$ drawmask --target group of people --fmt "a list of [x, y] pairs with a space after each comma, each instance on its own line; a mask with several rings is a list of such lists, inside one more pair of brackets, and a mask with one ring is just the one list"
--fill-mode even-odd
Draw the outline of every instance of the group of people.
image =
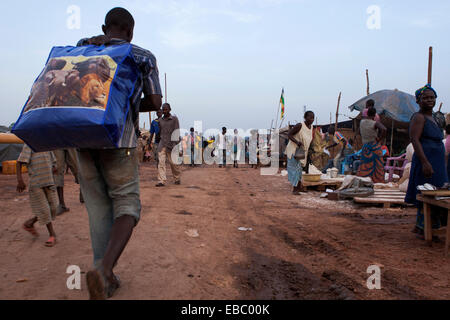
[[[134, 92], [130, 99], [130, 110], [118, 148], [104, 149], [81, 149], [74, 151], [77, 165], [74, 174], [81, 187], [81, 194], [88, 213], [93, 257], [93, 267], [86, 275], [90, 299], [104, 299], [112, 297], [121, 284], [119, 278], [113, 271], [140, 219], [141, 207], [139, 181], [139, 161], [137, 149], [137, 142], [139, 135], [139, 112], [149, 112], [157, 110], [158, 118], [153, 122], [147, 151], [152, 150], [158, 162], [158, 187], [164, 187], [167, 180], [165, 166], [167, 159], [171, 167], [176, 185], [181, 183], [179, 167], [172, 161], [172, 153], [181, 140], [173, 137], [174, 132], [180, 128], [178, 118], [171, 114], [171, 105], [163, 104], [156, 57], [149, 51], [132, 44], [132, 51], [140, 73]], [[410, 133], [415, 152], [412, 161], [411, 173], [406, 201], [418, 205], [417, 232], [423, 231], [423, 215], [420, 203], [416, 201], [417, 185], [431, 183], [441, 188], [448, 180], [442, 132], [431, 115], [438, 94], [428, 85], [415, 92], [420, 109], [411, 120]], [[31, 207], [35, 217], [25, 222], [23, 228], [34, 235], [38, 235], [34, 226], [37, 221], [48, 228], [49, 237], [45, 244], [52, 247], [56, 242], [56, 235], [52, 223], [58, 212], [58, 201], [62, 212], [67, 210], [62, 196], [58, 196], [58, 188], [62, 188], [56, 173], [66, 169], [58, 165], [54, 152], [35, 153], [25, 145], [17, 164], [18, 191], [23, 192], [26, 188], [22, 175], [22, 165], [27, 164], [29, 172], [29, 191]], [[289, 142], [286, 149], [288, 178], [296, 194], [302, 191], [302, 172], [312, 157], [308, 157], [311, 144], [317, 137], [313, 126], [315, 115], [311, 110], [304, 114], [304, 120], [289, 131]], [[361, 133], [364, 145], [361, 154], [361, 162], [358, 173], [362, 176], [371, 176], [374, 181], [381, 180], [382, 151], [380, 142], [384, 139], [386, 129], [376, 118], [374, 106], [368, 108], [366, 118], [361, 121]], [[132, 42], [135, 22], [131, 14], [123, 8], [113, 8], [106, 16], [102, 35], [80, 40], [77, 46], [92, 45], [118, 45]], [[234, 146], [231, 152], [234, 166], [238, 167], [239, 156], [246, 148], [254, 158], [258, 145], [253, 142], [258, 139], [249, 139], [253, 144], [240, 149], [243, 143], [236, 129], [231, 142]], [[221, 133], [215, 139], [217, 154], [221, 156], [221, 167], [226, 165], [228, 144], [227, 129], [223, 128]], [[317, 138], [319, 149], [314, 146], [312, 155], [322, 149], [329, 149], [338, 144], [348, 147], [350, 143], [341, 135], [331, 130], [328, 135], [333, 136], [334, 144], [327, 146]], [[446, 223], [437, 209], [432, 214], [434, 228]], [[187, 149], [196, 148], [193, 130], [187, 140]], [[64, 160], [67, 154], [63, 152]]]
[[[374, 100], [368, 100], [366, 104], [366, 108], [363, 112], [363, 118], [360, 123], [360, 132], [363, 145], [361, 150], [355, 150], [353, 138], [347, 139], [341, 132], [336, 131], [335, 127], [330, 125], [326, 133], [322, 133], [322, 127], [313, 127], [314, 113], [311, 111], [306, 112], [304, 116], [304, 122], [298, 124], [291, 129], [288, 135], [289, 141], [286, 151], [288, 162], [287, 160], [288, 175], [294, 188], [293, 193], [297, 194], [305, 189], [301, 186], [301, 170], [309, 171], [309, 166], [312, 165], [324, 174], [326, 174], [328, 169], [337, 168], [338, 172], [347, 173], [353, 173], [363, 177], [371, 177], [372, 181], [376, 183], [384, 182], [384, 162], [389, 153], [384, 143], [386, 135], [386, 128], [380, 121], [380, 119], [376, 112]], [[299, 166], [292, 156], [297, 148], [300, 139], [304, 139], [299, 148], [306, 151], [305, 155]], [[336, 148], [335, 157], [331, 159], [330, 150]], [[297, 184], [297, 180], [300, 181], [300, 185]]]
[[[416, 199], [418, 193], [417, 186], [429, 183], [438, 188], [446, 187], [450, 179], [450, 124], [446, 127], [447, 139], [443, 141], [443, 129], [433, 117], [433, 109], [436, 104], [437, 92], [428, 84], [415, 92], [417, 103], [421, 109], [411, 117], [409, 132], [412, 152], [410, 156], [411, 162], [407, 192], [405, 202], [416, 205], [418, 209], [416, 223], [413, 232], [417, 233], [420, 238], [424, 238], [424, 225], [423, 204]], [[342, 150], [341, 154], [345, 156], [345, 149], [351, 151], [350, 142], [331, 128], [328, 133], [329, 136], [333, 135], [334, 144], [327, 146], [329, 139], [322, 139], [313, 125], [315, 114], [311, 111], [304, 113], [304, 121], [296, 125], [289, 132], [289, 142], [286, 150], [287, 160], [288, 179], [292, 186], [294, 194], [300, 194], [304, 189], [302, 185], [302, 173], [305, 168], [306, 172], [310, 163], [319, 166], [324, 160], [324, 151], [342, 143]], [[360, 130], [363, 146], [359, 152], [360, 157], [357, 175], [361, 177], [370, 177], [374, 183], [385, 183], [384, 163], [388, 152], [383, 143], [386, 137], [387, 129], [380, 121], [375, 108], [373, 100], [369, 100], [363, 113], [363, 118], [360, 123]], [[447, 210], [431, 205], [432, 228], [437, 229], [447, 225]], [[326, 168], [336, 164], [337, 157], [329, 162]], [[437, 236], [432, 239], [438, 241]]]

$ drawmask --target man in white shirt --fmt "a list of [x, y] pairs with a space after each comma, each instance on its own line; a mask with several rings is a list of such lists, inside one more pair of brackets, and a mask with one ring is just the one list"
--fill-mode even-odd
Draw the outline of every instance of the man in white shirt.
[[227, 128], [225, 127], [222, 128], [222, 133], [219, 134], [217, 138], [217, 142], [218, 148], [219, 153], [218, 156], [220, 160], [219, 164], [219, 168], [226, 167], [226, 146], [227, 148], [226, 138]]

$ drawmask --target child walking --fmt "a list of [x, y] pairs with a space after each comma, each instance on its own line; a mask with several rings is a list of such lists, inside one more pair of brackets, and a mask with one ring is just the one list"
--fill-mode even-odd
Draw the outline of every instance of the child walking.
[[58, 199], [53, 174], [56, 170], [56, 159], [53, 152], [42, 152], [38, 153], [34, 152], [25, 144], [17, 161], [17, 165], [16, 169], [18, 185], [17, 190], [20, 194], [27, 188], [22, 177], [22, 165], [27, 164], [29, 176], [29, 193], [31, 208], [35, 217], [28, 220], [24, 223], [23, 228], [37, 238], [38, 234], [34, 226], [38, 220], [40, 224], [46, 226], [49, 233], [49, 239], [45, 242], [45, 246], [52, 247], [56, 244], [56, 235], [52, 223], [56, 216], [58, 205]]

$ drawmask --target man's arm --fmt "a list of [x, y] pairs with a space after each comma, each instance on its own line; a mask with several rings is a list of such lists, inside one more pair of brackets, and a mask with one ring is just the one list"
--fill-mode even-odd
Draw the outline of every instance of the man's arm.
[[378, 129], [378, 141], [383, 141], [385, 139], [387, 131], [387, 129], [382, 123], [376, 122], [375, 124], [375, 128]]
[[301, 146], [301, 145], [300, 141], [297, 141], [294, 136], [301, 130], [302, 126], [302, 124], [300, 123], [295, 126], [289, 131], [288, 136], [289, 140], [290, 140], [296, 144], [296, 145]]
[[22, 167], [23, 163], [18, 161], [17, 160], [16, 167], [16, 172], [18, 185], [17, 186], [17, 192], [22, 193], [26, 188], [22, 175]]
[[157, 61], [155, 57], [150, 53], [148, 59], [142, 67], [144, 85], [143, 89], [144, 97], [141, 101], [140, 108], [140, 112], [147, 112], [156, 111], [160, 109], [162, 105], [162, 93], [159, 78], [159, 71], [157, 65]]
[[159, 94], [152, 94], [148, 95], [144, 95], [144, 97], [141, 101], [140, 106], [140, 112], [144, 113], [145, 112], [149, 112], [156, 111], [160, 109], [162, 105], [162, 96]]

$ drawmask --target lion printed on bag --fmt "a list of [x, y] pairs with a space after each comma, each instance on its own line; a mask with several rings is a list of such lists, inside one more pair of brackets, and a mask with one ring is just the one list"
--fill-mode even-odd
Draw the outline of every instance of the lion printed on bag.
[[91, 73], [93, 74], [88, 74], [83, 77], [80, 81], [81, 86], [80, 93], [81, 100], [85, 106], [99, 106], [105, 108], [107, 103], [105, 88], [103, 83], [98, 75]]

